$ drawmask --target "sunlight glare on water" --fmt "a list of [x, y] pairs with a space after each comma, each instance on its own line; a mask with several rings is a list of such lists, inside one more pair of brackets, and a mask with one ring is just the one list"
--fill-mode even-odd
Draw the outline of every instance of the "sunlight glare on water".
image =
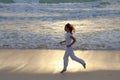
[[63, 49], [63, 47], [58, 44], [61, 40], [64, 40], [64, 32], [65, 34], [64, 28], [65, 24], [70, 23], [75, 27], [76, 31], [74, 35], [76, 37], [77, 41], [75, 45], [74, 46], [75, 49], [90, 50], [102, 49], [103, 50], [108, 49], [106, 50], [120, 49], [120, 44], [119, 46], [120, 40], [120, 26], [119, 28], [120, 22], [120, 8], [119, 1], [117, 0], [107, 0], [105, 1], [101, 0], [101, 1], [77, 3], [70, 3], [50, 4], [42, 4], [37, 1], [39, 0], [34, 0], [30, 3], [29, 4], [29, 0], [14, 0], [18, 3], [8, 4], [1, 3], [0, 6], [0, 48], [14, 48], [25, 49], [23, 48], [30, 49], [32, 48], [37, 49]]

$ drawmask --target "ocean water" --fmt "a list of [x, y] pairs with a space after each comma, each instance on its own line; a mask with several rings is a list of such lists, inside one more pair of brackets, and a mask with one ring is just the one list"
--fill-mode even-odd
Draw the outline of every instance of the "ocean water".
[[69, 1], [69, 3], [82, 2], [87, 2], [96, 1], [100, 1], [98, 0], [0, 0], [1, 3], [68, 3]]
[[[22, 49], [30, 48], [37, 49], [35, 48], [42, 49], [64, 49], [65, 46], [62, 46], [58, 43], [63, 40], [64, 40], [64, 36], [65, 32], [64, 29], [64, 25], [67, 23], [71, 23], [76, 29], [76, 31], [74, 35], [78, 41], [73, 45], [74, 49], [85, 49], [83, 50], [90, 49], [120, 49], [120, 1], [118, 0], [96, 0], [87, 2], [73, 3], [55, 3], [51, 4], [47, 3], [41, 3], [40, 4], [38, 0], [31, 0], [31, 2], [28, 1], [30, 0], [15, 0], [11, 3], [8, 3], [9, 0], [0, 0], [0, 48], [24, 48]], [[7, 1], [7, 3], [2, 3], [3, 1]]]

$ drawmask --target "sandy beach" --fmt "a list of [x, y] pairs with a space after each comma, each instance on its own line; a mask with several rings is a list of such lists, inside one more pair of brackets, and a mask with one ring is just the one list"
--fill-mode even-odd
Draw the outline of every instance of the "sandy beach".
[[63, 74], [59, 73], [62, 69], [63, 65], [63, 59], [64, 51], [62, 50], [47, 50], [29, 49], [26, 50], [22, 49], [1, 49], [0, 52], [0, 80], [119, 80], [120, 78], [120, 51], [115, 50], [111, 50], [107, 51], [107, 50], [100, 51], [98, 50], [94, 51], [90, 50], [86, 51], [75, 50], [76, 56], [77, 56], [85, 60], [87, 64], [87, 69], [83, 69], [83, 68], [79, 63], [75, 62], [70, 59], [68, 69], [68, 71]]

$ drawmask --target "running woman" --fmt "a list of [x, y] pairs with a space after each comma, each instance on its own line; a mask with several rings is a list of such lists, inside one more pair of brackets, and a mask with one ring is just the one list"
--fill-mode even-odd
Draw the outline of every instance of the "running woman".
[[69, 60], [68, 59], [70, 55], [71, 59], [76, 61], [80, 63], [81, 63], [85, 70], [86, 66], [86, 64], [84, 60], [79, 58], [75, 56], [72, 46], [76, 41], [75, 37], [71, 34], [73, 34], [74, 31], [75, 33], [75, 30], [73, 26], [71, 24], [67, 23], [65, 26], [64, 30], [66, 31], [65, 38], [65, 40], [60, 42], [61, 45], [65, 43], [66, 47], [65, 52], [63, 59], [64, 59], [64, 66], [62, 71], [60, 72], [62, 73], [66, 71], [67, 70], [68, 62]]

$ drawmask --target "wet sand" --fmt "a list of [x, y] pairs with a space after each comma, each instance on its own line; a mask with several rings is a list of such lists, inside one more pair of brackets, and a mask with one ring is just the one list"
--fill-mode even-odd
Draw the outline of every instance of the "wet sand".
[[68, 71], [63, 74], [59, 73], [62, 69], [63, 65], [63, 60], [64, 50], [42, 50], [30, 49], [26, 50], [22, 49], [1, 49], [0, 52], [0, 80], [119, 80], [120, 78], [120, 51], [114, 50], [105, 50], [101, 51], [97, 50], [93, 51], [91, 50], [85, 51], [75, 50], [76, 56], [77, 56], [85, 60], [87, 64], [87, 69], [83, 69], [82, 65], [78, 63], [71, 60], [71, 59], [69, 60]]

